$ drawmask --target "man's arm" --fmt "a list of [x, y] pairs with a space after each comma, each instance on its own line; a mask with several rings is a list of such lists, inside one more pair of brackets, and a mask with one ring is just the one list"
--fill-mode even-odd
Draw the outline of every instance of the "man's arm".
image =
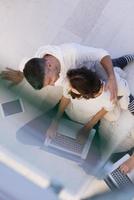
[[87, 46], [76, 44], [75, 47], [75, 55], [76, 61], [77, 59], [79, 64], [79, 62], [81, 63], [91, 61], [96, 61], [100, 62], [106, 72], [108, 77], [108, 81], [106, 85], [106, 91], [108, 88], [111, 94], [111, 100], [116, 100], [117, 98], [117, 88], [116, 81], [113, 68], [112, 61], [109, 54], [106, 50], [99, 48], [95, 48]]
[[[44, 112], [51, 108], [53, 105], [52, 101], [48, 101], [46, 96], [43, 89], [42, 92], [38, 92], [34, 89], [32, 87], [26, 80], [24, 77], [23, 72], [9, 68], [6, 68], [5, 70], [0, 73], [0, 77], [5, 80], [9, 81], [9, 85], [10, 91], [11, 91], [16, 94], [23, 98], [25, 100], [32, 105], [40, 109], [44, 108]], [[13, 86], [15, 87], [12, 87]]]
[[15, 70], [10, 68], [6, 68], [6, 70], [2, 71], [0, 74], [1, 78], [6, 80], [10, 81], [12, 85], [16, 85], [20, 83], [23, 79], [24, 77], [23, 72], [19, 71], [20, 70]]
[[105, 89], [110, 91], [111, 95], [111, 98], [110, 99], [114, 101], [118, 100], [117, 99], [117, 85], [115, 76], [113, 68], [112, 61], [110, 57], [111, 56], [106, 56], [102, 58], [100, 62], [105, 70], [108, 76], [108, 81], [106, 85]]

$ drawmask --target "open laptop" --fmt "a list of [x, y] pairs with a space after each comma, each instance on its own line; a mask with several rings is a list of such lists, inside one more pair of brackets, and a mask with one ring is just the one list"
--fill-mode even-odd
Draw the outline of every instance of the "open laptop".
[[126, 187], [128, 185], [134, 184], [134, 170], [132, 170], [129, 174], [128, 172], [125, 176], [125, 174], [121, 172], [119, 168], [121, 164], [122, 164], [130, 157], [128, 153], [119, 160], [117, 162], [113, 164], [111, 169], [104, 179], [104, 180], [110, 188], [111, 189], [118, 189], [124, 187]]
[[9, 100], [11, 101], [6, 101], [0, 104], [0, 108], [3, 119], [4, 118], [9, 116], [12, 115], [19, 113], [24, 112], [24, 108], [21, 98], [16, 98], [18, 99]]
[[51, 139], [47, 138], [45, 140], [45, 145], [65, 152], [79, 157], [82, 159], [86, 159], [87, 156], [93, 139], [96, 131], [95, 129], [92, 129], [89, 134], [89, 136], [85, 144], [81, 144], [76, 140], [77, 134], [80, 129], [84, 125], [75, 122], [68, 119], [62, 119], [60, 122], [58, 130], [55, 138]]

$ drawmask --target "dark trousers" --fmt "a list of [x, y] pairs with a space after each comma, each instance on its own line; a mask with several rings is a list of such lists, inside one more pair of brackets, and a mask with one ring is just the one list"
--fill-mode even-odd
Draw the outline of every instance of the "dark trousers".
[[[130, 63], [134, 61], [134, 55], [133, 55], [129, 54], [131, 55], [126, 55], [118, 58], [112, 59], [113, 66], [119, 67], [119, 68], [123, 69]], [[134, 98], [132, 94], [131, 94], [129, 98], [130, 100], [128, 107], [128, 109], [134, 116]]]

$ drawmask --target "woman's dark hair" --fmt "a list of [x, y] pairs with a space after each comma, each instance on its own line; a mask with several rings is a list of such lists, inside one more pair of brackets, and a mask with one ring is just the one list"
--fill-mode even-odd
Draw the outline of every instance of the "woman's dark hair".
[[80, 94], [77, 94], [71, 91], [69, 92], [73, 99], [74, 98], [78, 98], [82, 97], [86, 99], [93, 98], [94, 98], [97, 93], [98, 93], [100, 89], [102, 84], [101, 81], [96, 73], [85, 67], [80, 67], [82, 68], [72, 69], [67, 72], [67, 76], [70, 82], [72, 87], [77, 90]]
[[45, 69], [45, 60], [42, 58], [33, 58], [29, 60], [25, 65], [23, 71], [24, 75], [27, 80], [31, 85], [32, 87], [36, 89], [40, 89], [43, 88], [44, 83]]

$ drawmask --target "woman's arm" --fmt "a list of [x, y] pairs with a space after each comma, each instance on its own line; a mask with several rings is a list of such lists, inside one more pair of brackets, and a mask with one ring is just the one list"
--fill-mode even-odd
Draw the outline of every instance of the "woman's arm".
[[103, 108], [98, 112], [97, 111], [96, 115], [94, 115], [94, 117], [87, 123], [86, 123], [84, 127], [88, 129], [88, 130], [92, 129], [92, 128], [104, 115], [109, 111], [107, 111]]
[[61, 98], [59, 106], [58, 111], [54, 120], [57, 121], [59, 121], [65, 110], [70, 102], [70, 99], [63, 96], [61, 97], [63, 98]]
[[47, 133], [47, 137], [51, 138], [55, 137], [57, 128], [58, 128], [58, 125], [59, 121], [63, 114], [66, 108], [70, 102], [70, 99], [67, 98], [63, 96], [60, 101], [60, 102], [59, 106], [58, 111], [54, 119], [53, 119], [51, 124], [48, 129], [46, 135]]
[[77, 138], [78, 142], [83, 143], [84, 143], [87, 138], [89, 134], [89, 132], [100, 119], [102, 119], [102, 117], [109, 111], [107, 111], [103, 108], [95, 115], [94, 116], [90, 121], [86, 123], [82, 129], [81, 128], [77, 136]]

